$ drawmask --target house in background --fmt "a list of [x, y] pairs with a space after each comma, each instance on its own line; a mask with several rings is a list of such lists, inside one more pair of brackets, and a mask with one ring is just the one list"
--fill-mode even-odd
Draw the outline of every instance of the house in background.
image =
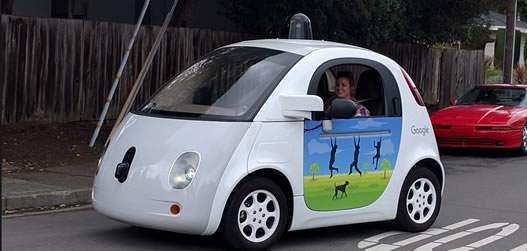
[[[489, 57], [494, 59], [494, 66], [498, 68], [502, 67], [503, 58], [505, 47], [505, 39], [506, 17], [505, 15], [495, 12], [491, 11], [489, 16], [491, 24], [490, 29], [492, 31], [491, 38], [494, 42], [487, 43], [485, 47], [485, 56]], [[525, 47], [527, 38], [527, 23], [517, 19], [516, 23], [515, 46], [514, 51], [515, 65], [525, 65], [525, 61], [527, 58]]]
[[[0, 0], [3, 4], [1, 12], [19, 16], [80, 19], [135, 24], [137, 21], [145, 0]], [[236, 32], [240, 31], [238, 25], [220, 14], [221, 0], [179, 0], [171, 25], [175, 26], [226, 31]], [[151, 0], [150, 5], [143, 22], [144, 25], [161, 25], [174, 0]]]

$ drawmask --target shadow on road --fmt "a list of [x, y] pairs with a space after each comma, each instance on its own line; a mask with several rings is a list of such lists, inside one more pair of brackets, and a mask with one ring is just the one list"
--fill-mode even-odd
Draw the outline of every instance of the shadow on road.
[[350, 250], [358, 250], [357, 245], [359, 241], [380, 233], [393, 230], [398, 230], [389, 222], [376, 222], [372, 223], [357, 224], [305, 230], [290, 232], [283, 237], [274, 250], [289, 250], [293, 249], [300, 250], [304, 250], [306, 246], [309, 247], [313, 247], [318, 246], [327, 250], [331, 250], [331, 247], [342, 246], [344, 245], [351, 248]]
[[225, 250], [225, 245], [218, 236], [201, 236], [187, 235], [164, 231], [131, 226], [127, 226], [95, 232], [95, 238], [110, 243], [118, 243], [123, 244], [123, 241], [128, 242], [125, 244], [135, 250], [140, 249], [148, 250], [155, 246], [157, 250]]
[[[126, 246], [133, 247], [133, 249], [148, 249], [155, 245], [157, 250], [230, 250], [222, 240], [220, 235], [208, 236], [198, 236], [179, 234], [165, 231], [148, 229], [136, 227], [119, 227], [94, 233], [94, 237], [99, 241], [110, 243], [120, 243], [121, 246], [125, 240]], [[374, 235], [383, 232], [394, 230], [394, 226], [389, 222], [377, 222], [375, 223], [370, 223], [349, 225], [315, 229], [290, 232], [286, 233], [283, 237], [271, 250], [305, 250], [306, 247], [323, 246], [327, 247], [344, 245], [348, 246], [351, 242], [354, 248], [360, 240]]]
[[440, 154], [443, 156], [456, 156], [473, 157], [496, 158], [520, 158], [523, 157], [519, 155], [516, 150], [512, 149], [458, 149], [444, 148], [440, 148]]

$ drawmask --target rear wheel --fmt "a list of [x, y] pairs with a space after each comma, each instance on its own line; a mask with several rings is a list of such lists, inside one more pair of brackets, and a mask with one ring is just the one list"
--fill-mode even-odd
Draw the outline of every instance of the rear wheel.
[[265, 250], [278, 241], [285, 231], [288, 214], [288, 205], [284, 194], [280, 187], [275, 183], [268, 179], [260, 177], [251, 177], [238, 186], [232, 194], [225, 209], [224, 218], [222, 224], [222, 234], [225, 240], [234, 248], [238, 250]]
[[527, 125], [525, 125], [523, 129], [522, 140], [522, 144], [519, 150], [521, 155], [527, 156]]
[[411, 232], [420, 232], [429, 228], [435, 221], [439, 212], [441, 201], [441, 189], [438, 179], [434, 173], [428, 169], [423, 167], [417, 167], [409, 174], [404, 183], [399, 200], [397, 218], [395, 219], [395, 223], [401, 230]]

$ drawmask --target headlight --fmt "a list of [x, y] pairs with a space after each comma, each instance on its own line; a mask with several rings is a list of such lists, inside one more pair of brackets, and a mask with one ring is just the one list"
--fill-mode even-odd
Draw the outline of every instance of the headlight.
[[200, 161], [200, 157], [198, 153], [194, 152], [185, 152], [177, 158], [169, 174], [169, 183], [172, 188], [177, 189], [182, 189], [187, 188], [194, 178]]

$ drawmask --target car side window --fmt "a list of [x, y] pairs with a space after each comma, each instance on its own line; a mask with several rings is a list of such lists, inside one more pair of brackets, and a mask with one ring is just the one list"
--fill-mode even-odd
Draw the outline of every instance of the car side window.
[[[354, 97], [356, 101], [367, 109], [370, 117], [398, 117], [402, 116], [401, 97], [397, 81], [392, 72], [383, 64], [373, 60], [362, 58], [340, 58], [327, 61], [321, 64], [314, 73], [311, 78], [307, 94], [320, 96], [326, 104], [328, 99], [337, 95], [338, 76], [347, 74], [355, 83]], [[314, 112], [311, 120], [322, 120], [326, 115], [321, 112]]]
[[379, 73], [374, 69], [368, 66], [352, 64], [343, 64], [330, 67], [320, 78], [316, 94], [323, 99], [326, 110], [331, 105], [331, 101], [336, 98], [349, 99], [357, 103], [357, 113], [355, 117], [376, 116], [386, 116], [385, 107], [383, 82]]

